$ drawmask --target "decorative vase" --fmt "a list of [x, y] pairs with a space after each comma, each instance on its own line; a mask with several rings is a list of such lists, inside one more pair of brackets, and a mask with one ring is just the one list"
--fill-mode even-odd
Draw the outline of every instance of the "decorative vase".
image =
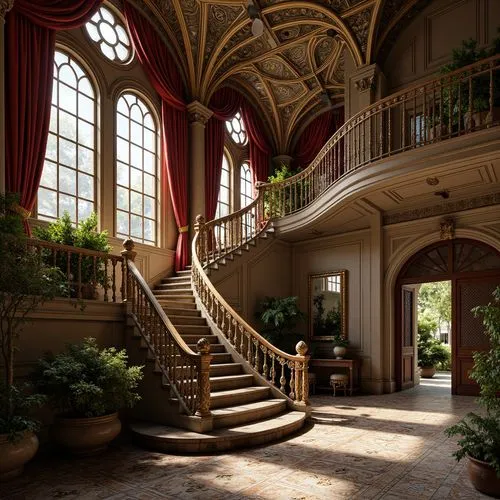
[[335, 354], [335, 359], [343, 359], [343, 357], [346, 353], [347, 351], [346, 347], [340, 346], [335, 346], [333, 350], [334, 356]]
[[427, 366], [425, 367], [420, 367], [420, 376], [423, 378], [431, 378], [435, 375], [436, 371], [436, 368], [433, 366]]
[[24, 465], [33, 458], [37, 451], [39, 446], [39, 442], [37, 436], [32, 432], [24, 432], [20, 439], [15, 441], [8, 441], [8, 434], [0, 434], [0, 481], [7, 480], [19, 476], [23, 471]]
[[55, 442], [68, 450], [73, 454], [83, 456], [96, 454], [106, 449], [108, 445], [121, 432], [121, 423], [118, 417], [118, 413], [116, 412], [111, 414], [98, 417], [80, 418], [56, 417], [51, 430], [51, 435]]
[[500, 479], [493, 468], [489, 463], [475, 459], [475, 458], [468, 456], [469, 461], [468, 464], [468, 472], [470, 480], [474, 487], [479, 491], [495, 498], [500, 498]]

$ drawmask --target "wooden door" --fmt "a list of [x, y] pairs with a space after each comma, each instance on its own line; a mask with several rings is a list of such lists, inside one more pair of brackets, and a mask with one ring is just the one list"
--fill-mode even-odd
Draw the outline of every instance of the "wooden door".
[[413, 287], [403, 285], [401, 291], [401, 309], [402, 313], [401, 336], [402, 355], [401, 366], [401, 389], [405, 390], [413, 387], [415, 382], [415, 368], [416, 364], [415, 353], [415, 303], [416, 293]]
[[492, 301], [492, 292], [500, 282], [500, 274], [481, 278], [459, 278], [453, 281], [452, 320], [452, 394], [479, 396], [479, 385], [469, 377], [470, 372], [474, 365], [473, 352], [489, 349], [489, 342], [484, 330], [481, 316], [476, 318], [470, 310], [479, 305], [485, 305]]

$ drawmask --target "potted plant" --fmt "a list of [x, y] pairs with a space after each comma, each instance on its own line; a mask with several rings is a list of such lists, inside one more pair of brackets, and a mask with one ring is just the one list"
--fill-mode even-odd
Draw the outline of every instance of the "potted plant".
[[299, 309], [297, 303], [298, 297], [294, 296], [288, 297], [272, 297], [266, 296], [260, 305], [261, 311], [258, 315], [264, 325], [263, 336], [272, 343], [281, 349], [288, 352], [293, 351], [297, 341], [301, 340], [302, 336], [294, 332], [297, 324], [305, 318], [305, 314]]
[[[108, 240], [108, 235], [107, 231], [98, 232], [97, 227], [97, 216], [94, 212], [86, 219], [82, 221], [76, 227], [71, 221], [70, 214], [66, 210], [62, 217], [44, 227], [34, 228], [34, 237], [44, 241], [107, 253], [111, 250]], [[95, 259], [91, 256], [82, 256], [81, 261], [76, 253], [70, 256], [70, 275], [67, 279], [72, 283], [71, 294], [78, 297], [77, 280], [81, 275], [81, 296], [85, 299], [96, 299], [97, 285], [106, 286], [108, 279], [105, 269], [104, 260], [99, 258]], [[55, 264], [66, 274], [68, 269], [67, 255], [58, 253]], [[52, 251], [47, 251], [44, 255], [48, 263], [53, 261]]]
[[480, 385], [480, 396], [478, 401], [485, 411], [480, 414], [470, 413], [463, 419], [456, 424], [446, 429], [447, 436], [461, 435], [458, 443], [459, 449], [453, 454], [458, 461], [467, 456], [469, 459], [468, 468], [470, 480], [476, 489], [488, 495], [500, 498], [500, 400], [498, 396], [500, 392], [500, 286], [493, 292], [494, 302], [484, 306], [479, 306], [473, 309], [475, 316], [481, 315], [490, 343], [490, 350], [474, 353], [474, 366], [469, 376]]
[[343, 359], [347, 351], [347, 348], [349, 344], [349, 340], [342, 335], [338, 332], [333, 335], [332, 342], [334, 347], [333, 350], [336, 359]]
[[55, 419], [51, 433], [54, 440], [74, 454], [87, 455], [96, 453], [107, 448], [108, 444], [120, 433], [121, 425], [117, 411], [124, 407], [132, 407], [140, 398], [136, 390], [143, 375], [141, 366], [127, 366], [127, 355], [125, 350], [118, 351], [113, 347], [100, 349], [94, 338], [87, 338], [80, 344], [68, 345], [66, 351], [55, 356], [50, 353], [40, 360], [34, 376], [38, 390], [48, 396], [61, 413]]
[[418, 365], [420, 368], [420, 375], [424, 378], [432, 378], [436, 372], [436, 367], [438, 364], [445, 365], [450, 361], [450, 352], [444, 344], [433, 337], [433, 332], [437, 331], [437, 326], [436, 322], [423, 317], [418, 323], [418, 338], [417, 342], [418, 360]]
[[30, 314], [46, 301], [64, 293], [63, 278], [57, 269], [47, 267], [35, 252], [27, 246], [21, 217], [11, 208], [16, 206], [16, 197], [0, 195], [0, 343], [2, 359], [2, 380], [0, 384], [0, 479], [10, 478], [22, 473], [24, 464], [34, 456], [38, 448], [38, 439], [34, 432], [38, 429], [38, 422], [29, 415], [31, 409], [42, 404], [44, 400], [42, 396], [30, 393], [30, 387], [17, 387], [14, 382], [14, 365], [17, 342]]
[[[500, 75], [498, 71], [493, 74], [493, 116], [490, 111], [490, 75], [487, 70], [478, 75], [472, 75], [470, 83], [466, 72], [458, 77], [454, 77], [444, 83], [443, 92], [443, 117], [444, 125], [447, 126], [451, 115], [453, 125], [458, 125], [459, 103], [465, 129], [472, 129], [486, 123], [492, 123], [500, 118], [498, 110], [500, 105]], [[478, 41], [473, 39], [463, 40], [460, 47], [452, 51], [452, 61], [441, 68], [441, 73], [445, 75], [466, 66], [500, 53], [500, 37], [496, 37], [489, 48], [478, 48]], [[470, 99], [469, 93], [472, 89], [472, 99]], [[471, 104], [473, 109], [468, 109]]]

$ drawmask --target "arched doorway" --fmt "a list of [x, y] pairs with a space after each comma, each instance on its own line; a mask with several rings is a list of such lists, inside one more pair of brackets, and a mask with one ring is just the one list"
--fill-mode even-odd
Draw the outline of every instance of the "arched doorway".
[[395, 289], [395, 330], [396, 382], [397, 390], [403, 390], [414, 386], [415, 380], [416, 354], [415, 350], [416, 338], [415, 304], [416, 292], [410, 285], [440, 281], [451, 281], [452, 299], [452, 329], [451, 340], [452, 362], [452, 394], [478, 395], [478, 385], [468, 377], [473, 364], [473, 352], [488, 348], [488, 340], [485, 335], [481, 319], [475, 318], [471, 311], [474, 306], [486, 304], [492, 300], [491, 292], [500, 284], [500, 253], [487, 244], [472, 239], [455, 239], [443, 241], [427, 246], [410, 258], [402, 268], [398, 276]]

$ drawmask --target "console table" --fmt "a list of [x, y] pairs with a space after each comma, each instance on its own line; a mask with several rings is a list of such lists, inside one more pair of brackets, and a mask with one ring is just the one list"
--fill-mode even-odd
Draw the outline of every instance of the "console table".
[[349, 393], [352, 397], [353, 390], [354, 391], [358, 388], [360, 379], [360, 366], [361, 364], [359, 359], [336, 359], [332, 358], [318, 359], [312, 358], [309, 363], [310, 367], [314, 367], [341, 368], [345, 368], [348, 370], [349, 378]]

